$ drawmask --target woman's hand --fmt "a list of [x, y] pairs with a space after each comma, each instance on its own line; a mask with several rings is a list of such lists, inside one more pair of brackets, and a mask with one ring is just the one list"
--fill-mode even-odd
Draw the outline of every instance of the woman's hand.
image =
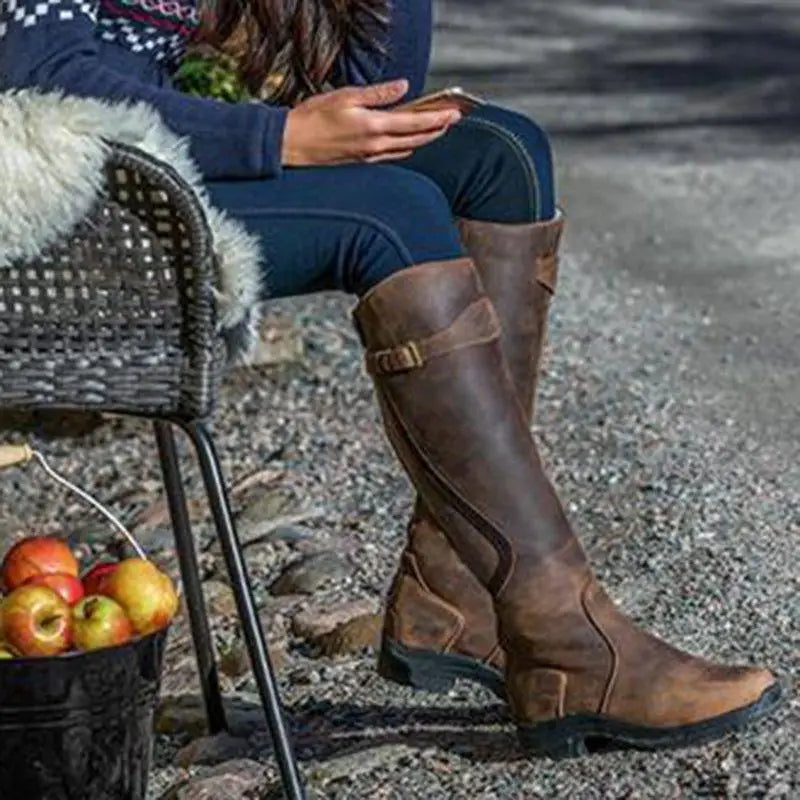
[[401, 80], [363, 87], [348, 87], [312, 97], [301, 103], [289, 112], [284, 135], [282, 158], [285, 166], [329, 165], [360, 161], [372, 163], [405, 158], [416, 150], [441, 136], [462, 117], [458, 111], [405, 112], [378, 109], [399, 102], [408, 92], [408, 81]]

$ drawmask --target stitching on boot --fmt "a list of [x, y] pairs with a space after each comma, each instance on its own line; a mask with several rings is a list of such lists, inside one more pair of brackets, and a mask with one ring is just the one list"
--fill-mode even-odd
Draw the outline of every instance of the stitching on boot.
[[486, 657], [482, 659], [482, 663], [490, 666], [494, 663], [498, 655], [503, 652], [501, 644], [498, 642]]
[[581, 593], [581, 606], [589, 622], [603, 640], [609, 650], [612, 660], [612, 666], [606, 684], [598, 713], [606, 713], [611, 700], [618, 676], [619, 666], [619, 655], [611, 638], [607, 635], [599, 622], [590, 610], [588, 594], [593, 584], [593, 578], [589, 576]]
[[[509, 582], [516, 563], [516, 557], [509, 542], [500, 531], [498, 526], [486, 517], [483, 513], [476, 509], [456, 491], [431, 463], [424, 451], [417, 444], [414, 438], [403, 423], [392, 399], [387, 392], [381, 391], [382, 399], [391, 416], [391, 424], [404, 440], [432, 477], [434, 485], [438, 484], [450, 498], [455, 511], [465, 518], [470, 525], [492, 545], [498, 557], [498, 564], [494, 574], [487, 584], [487, 590], [494, 596], [498, 598]], [[422, 481], [429, 480], [423, 474]], [[521, 414], [523, 408], [518, 403]]]

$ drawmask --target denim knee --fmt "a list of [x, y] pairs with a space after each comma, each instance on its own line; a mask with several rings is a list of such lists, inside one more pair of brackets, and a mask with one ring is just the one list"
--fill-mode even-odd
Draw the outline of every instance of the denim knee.
[[346, 263], [347, 274], [342, 276], [340, 282], [346, 290], [361, 295], [396, 271], [418, 264], [460, 258], [464, 253], [450, 206], [444, 194], [434, 181], [420, 174], [394, 166], [383, 166], [373, 171], [368, 189], [369, 209], [352, 220], [358, 223], [353, 233], [355, 239], [350, 241], [352, 256]]
[[476, 110], [461, 123], [473, 140], [469, 157], [473, 189], [466, 192], [467, 206], [463, 215], [472, 218], [499, 222], [520, 223], [551, 219], [555, 214], [555, 192], [552, 149], [547, 134], [537, 123], [522, 114], [493, 105], [488, 105]]

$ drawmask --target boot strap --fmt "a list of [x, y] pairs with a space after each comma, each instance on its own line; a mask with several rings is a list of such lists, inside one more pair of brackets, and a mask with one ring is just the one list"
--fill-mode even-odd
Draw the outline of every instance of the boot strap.
[[489, 299], [485, 297], [467, 307], [449, 327], [427, 338], [416, 341], [410, 341], [399, 346], [366, 354], [366, 370], [372, 375], [384, 375], [410, 371], [421, 368], [432, 359], [446, 355], [457, 350], [491, 342], [499, 339], [501, 332], [500, 322], [495, 310]]

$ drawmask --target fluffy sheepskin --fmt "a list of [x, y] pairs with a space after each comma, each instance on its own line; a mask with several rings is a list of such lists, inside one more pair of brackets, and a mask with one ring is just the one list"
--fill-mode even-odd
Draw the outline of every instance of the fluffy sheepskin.
[[202, 176], [190, 156], [188, 142], [169, 130], [154, 109], [145, 103], [115, 103], [29, 89], [0, 93], [0, 269], [20, 260], [31, 260], [56, 240], [69, 232], [87, 215], [102, 192], [108, 147], [104, 139], [138, 148], [171, 165], [196, 192], [206, 212], [219, 264], [217, 300], [220, 327], [234, 356], [247, 356], [255, 342], [263, 271], [258, 240], [225, 213], [212, 207], [202, 183]]

